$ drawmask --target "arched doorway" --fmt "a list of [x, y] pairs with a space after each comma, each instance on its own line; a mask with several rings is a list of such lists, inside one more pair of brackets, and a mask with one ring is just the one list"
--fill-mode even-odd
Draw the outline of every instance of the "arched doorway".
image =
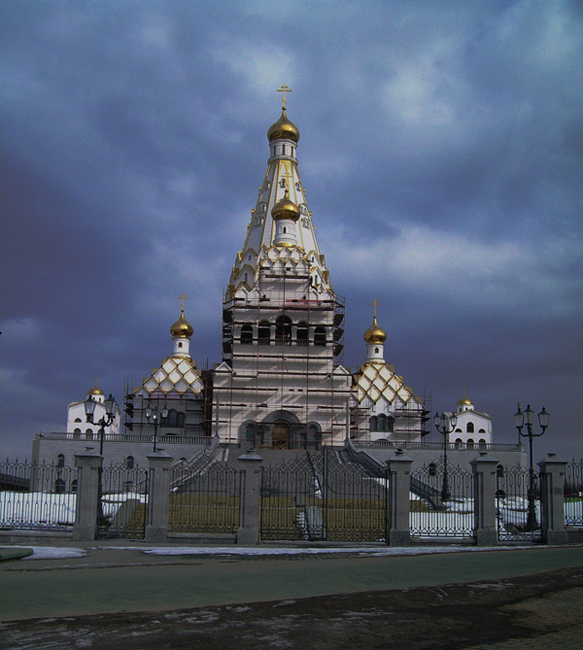
[[290, 428], [289, 424], [281, 420], [274, 423], [272, 431], [272, 441], [274, 449], [288, 449], [290, 446]]

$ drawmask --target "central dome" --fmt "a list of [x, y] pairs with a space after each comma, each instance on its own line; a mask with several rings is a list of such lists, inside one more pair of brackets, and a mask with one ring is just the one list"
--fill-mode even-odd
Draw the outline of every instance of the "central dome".
[[269, 142], [279, 139], [286, 139], [291, 140], [297, 144], [300, 137], [299, 129], [288, 119], [284, 108], [281, 116], [268, 130], [267, 135]]
[[275, 204], [272, 210], [272, 215], [274, 220], [289, 219], [296, 221], [299, 219], [300, 213], [298, 207], [289, 198], [289, 194], [286, 188], [284, 197]]

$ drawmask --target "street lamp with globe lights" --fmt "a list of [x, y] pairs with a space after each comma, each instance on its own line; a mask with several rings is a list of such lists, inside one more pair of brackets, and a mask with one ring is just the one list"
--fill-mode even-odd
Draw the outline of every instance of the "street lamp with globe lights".
[[[517, 411], [514, 415], [516, 426], [520, 436], [528, 438], [529, 442], [529, 478], [528, 501], [527, 530], [532, 531], [538, 527], [537, 520], [535, 503], [536, 499], [536, 492], [534, 474], [533, 447], [533, 438], [542, 436], [545, 432], [549, 423], [550, 415], [546, 410], [544, 406], [538, 416], [539, 425], [541, 429], [540, 433], [534, 433], [532, 428], [534, 423], [534, 412], [528, 403], [526, 410], [522, 411], [519, 402]], [[526, 433], [521, 432], [524, 427], [526, 427]]]
[[[110, 393], [109, 397], [104, 401], [105, 413], [97, 422], [94, 422], [94, 415], [97, 402], [93, 398], [88, 398], [84, 403], [86, 418], [86, 423], [96, 424], [99, 428], [99, 437], [100, 441], [99, 452], [100, 456], [103, 456], [103, 452], [105, 428], [111, 425], [115, 419], [117, 407], [116, 401]], [[98, 504], [97, 521], [98, 525], [103, 525], [105, 518], [103, 512], [102, 498], [103, 492], [103, 488], [102, 484], [103, 478], [103, 468], [101, 463], [98, 469]]]
[[447, 460], [447, 450], [449, 441], [448, 436], [455, 428], [457, 424], [457, 416], [453, 413], [449, 414], [444, 412], [440, 414], [437, 411], [433, 419], [435, 427], [443, 437], [444, 465], [443, 483], [441, 493], [441, 500], [446, 501], [450, 499], [451, 495], [449, 487]]
[[165, 405], [158, 413], [158, 406], [151, 407], [149, 403], [145, 411], [145, 415], [148, 422], [149, 423], [153, 424], [154, 428], [153, 453], [157, 453], [157, 436], [158, 426], [166, 421], [169, 412], [167, 407]]

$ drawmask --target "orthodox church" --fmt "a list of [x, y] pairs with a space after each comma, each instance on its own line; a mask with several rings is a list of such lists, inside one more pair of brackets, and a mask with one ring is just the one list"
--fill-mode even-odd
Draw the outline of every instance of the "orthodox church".
[[[241, 249], [237, 254], [224, 292], [222, 308], [222, 360], [211, 369], [200, 370], [189, 353], [194, 328], [185, 317], [184, 294], [179, 318], [170, 328], [171, 353], [136, 387], [126, 389], [123, 424], [116, 421], [108, 431], [111, 442], [119, 438], [119, 461], [143, 442], [147, 448], [153, 434], [165, 442], [166, 450], [176, 458], [189, 457], [190, 446], [210, 443], [274, 449], [315, 449], [327, 445], [341, 445], [346, 438], [356, 441], [398, 441], [418, 443], [430, 432], [428, 404], [411, 390], [383, 355], [387, 334], [378, 322], [376, 300], [371, 325], [364, 333], [363, 360], [355, 374], [342, 365], [345, 309], [344, 299], [334, 290], [326, 259], [317, 242], [313, 218], [299, 171], [298, 152], [300, 132], [287, 115], [284, 85], [282, 115], [267, 131], [270, 155]], [[68, 425], [67, 430], [83, 435], [82, 416], [83, 402], [78, 402], [70, 414], [77, 426]], [[44, 456], [38, 447], [35, 455]]]
[[333, 288], [325, 257], [318, 245], [313, 220], [299, 171], [297, 152], [301, 133], [286, 115], [285, 86], [281, 117], [268, 129], [269, 159], [241, 250], [237, 253], [224, 294], [222, 314], [222, 361], [203, 377], [190, 356], [189, 347], [193, 329], [184, 317], [184, 300], [179, 320], [171, 328], [174, 351], [126, 400], [126, 427], [134, 433], [150, 433], [151, 426], [143, 416], [147, 404], [164, 405], [177, 416], [160, 425], [167, 434], [217, 436], [221, 443], [241, 443], [258, 448], [303, 449], [342, 443], [345, 438], [418, 441], [428, 432], [426, 408], [384, 357], [386, 334], [377, 322], [376, 301], [372, 324], [364, 334], [367, 355], [355, 376], [338, 362], [343, 348], [345, 304]]

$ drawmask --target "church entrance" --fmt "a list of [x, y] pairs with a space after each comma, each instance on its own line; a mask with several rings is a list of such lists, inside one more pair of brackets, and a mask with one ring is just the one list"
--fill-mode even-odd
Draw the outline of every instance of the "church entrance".
[[273, 425], [272, 434], [272, 443], [274, 449], [290, 449], [290, 425], [283, 421], [278, 421]]

